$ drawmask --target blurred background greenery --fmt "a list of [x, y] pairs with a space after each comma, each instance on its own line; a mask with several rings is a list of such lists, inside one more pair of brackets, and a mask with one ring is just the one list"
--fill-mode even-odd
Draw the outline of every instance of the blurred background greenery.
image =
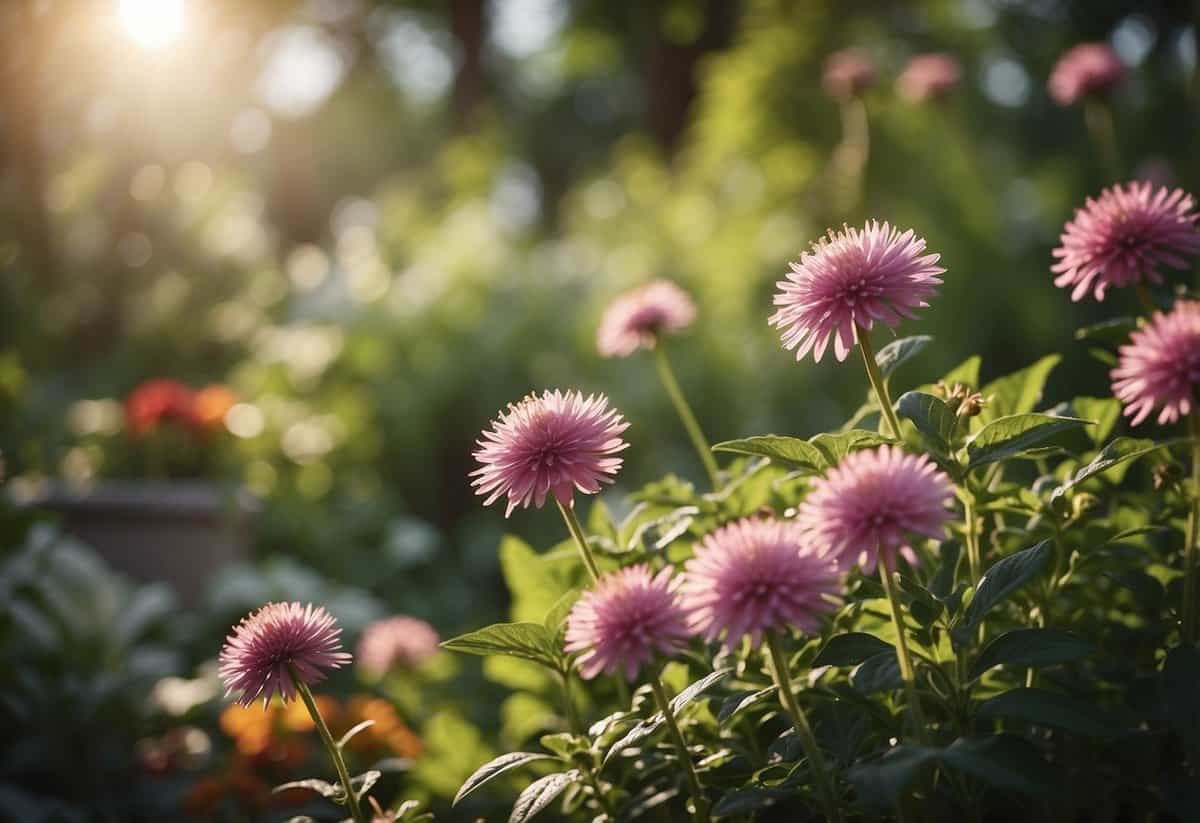
[[[1052, 284], [1050, 251], [1073, 208], [1114, 178], [1089, 140], [1081, 110], [1053, 105], [1044, 84], [1055, 58], [1076, 42], [1107, 39], [1132, 70], [1113, 100], [1121, 177], [1146, 176], [1194, 187], [1200, 163], [1194, 147], [1200, 101], [1194, 4], [1105, 0], [839, 0], [444, 0], [7, 0], [0, 11], [0, 447], [10, 500], [31, 500], [51, 481], [84, 488], [146, 476], [145, 460], [123, 429], [121, 402], [137, 384], [156, 376], [231, 387], [238, 401], [206, 448], [205, 475], [261, 497], [252, 564], [228, 569], [183, 630], [181, 671], [215, 654], [227, 622], [268, 597], [324, 598], [353, 633], [367, 621], [396, 610], [426, 618], [446, 635], [502, 617], [508, 604], [495, 547], [508, 529], [543, 545], [561, 538], [553, 515], [482, 509], [467, 483], [475, 437], [501, 407], [537, 387], [606, 391], [631, 422], [626, 468], [610, 500], [668, 470], [703, 477], [645, 358], [603, 362], [593, 350], [596, 320], [612, 295], [658, 276], [674, 279], [697, 297], [699, 322], [672, 345], [679, 376], [712, 440], [770, 431], [808, 435], [843, 422], [865, 395], [858, 370], [793, 360], [766, 324], [775, 280], [825, 228], [875, 217], [917, 229], [948, 270], [941, 298], [902, 334], [931, 333], [938, 342], [905, 370], [922, 383], [979, 350], [986, 381], [1058, 348], [1069, 353], [1054, 394], [1105, 393], [1104, 376], [1071, 331], [1121, 307], [1071, 304]], [[828, 168], [842, 134], [838, 106], [821, 92], [821, 64], [831, 52], [855, 45], [873, 57], [880, 81], [865, 97], [871, 139], [860, 196], [846, 198]], [[913, 54], [946, 51], [963, 62], [963, 83], [945, 102], [911, 103], [897, 96], [892, 82]], [[464, 663], [461, 713], [491, 732], [498, 719], [476, 668]], [[4, 547], [12, 559], [29, 538], [11, 538]]]

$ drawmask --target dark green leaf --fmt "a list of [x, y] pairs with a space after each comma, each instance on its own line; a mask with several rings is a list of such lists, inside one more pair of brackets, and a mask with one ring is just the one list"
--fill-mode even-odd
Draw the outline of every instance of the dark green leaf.
[[1082, 467], [1067, 481], [1055, 489], [1051, 496], [1051, 501], [1056, 500], [1075, 486], [1092, 477], [1116, 466], [1142, 457], [1160, 449], [1165, 448], [1181, 441], [1174, 441], [1170, 443], [1156, 443], [1152, 440], [1121, 437], [1114, 440], [1104, 447], [1092, 461]]
[[981, 652], [972, 669], [971, 676], [975, 678], [994, 666], [1007, 665], [1030, 667], [1046, 666], [1070, 662], [1088, 657], [1095, 651], [1093, 645], [1073, 635], [1058, 630], [1033, 628], [1013, 630], [994, 638]]
[[717, 683], [729, 676], [732, 672], [732, 668], [724, 668], [713, 672], [688, 686], [672, 699], [669, 704], [672, 713], [676, 715], [685, 707], [703, 693]]
[[1050, 793], [1061, 785], [1061, 779], [1043, 759], [1038, 749], [1023, 738], [1003, 734], [976, 738], [960, 738], [943, 751], [941, 758], [943, 763], [978, 779], [998, 789], [1036, 796]]
[[1166, 656], [1161, 677], [1162, 695], [1170, 730], [1182, 741], [1191, 759], [1200, 758], [1200, 684], [1200, 650], [1184, 645], [1172, 649]]
[[509, 823], [524, 823], [551, 804], [563, 790], [578, 780], [580, 776], [578, 771], [573, 770], [565, 773], [557, 773], [545, 776], [531, 783], [518, 797], [509, 818]]
[[1035, 688], [1017, 688], [1003, 693], [984, 702], [976, 709], [976, 716], [985, 719], [1011, 719], [1062, 730], [1085, 737], [1108, 738], [1122, 734], [1124, 729], [1116, 720], [1089, 704], [1068, 695]]
[[852, 671], [850, 678], [852, 687], [857, 691], [865, 695], [900, 688], [903, 684], [900, 674], [897, 656], [893, 648], [869, 658]]
[[928, 747], [903, 744], [891, 749], [881, 758], [854, 766], [847, 773], [847, 779], [854, 786], [859, 802], [871, 809], [892, 808], [916, 781], [924, 767], [938, 757], [938, 750]]
[[776, 693], [777, 687], [773, 685], [756, 691], [743, 691], [732, 695], [723, 701], [717, 717], [718, 723], [725, 724], [739, 715], [743, 711]]
[[478, 769], [464, 782], [453, 800], [451, 805], [456, 805], [465, 797], [491, 780], [504, 773], [535, 761], [555, 759], [549, 755], [540, 753], [520, 752], [512, 752], [500, 756], [485, 764]]
[[605, 763], [626, 749], [633, 748], [643, 740], [657, 732], [665, 723], [665, 716], [660, 712], [656, 712], [652, 717], [640, 721], [621, 738], [612, 745], [604, 758]]
[[443, 647], [454, 651], [482, 656], [502, 655], [528, 660], [556, 670], [561, 670], [563, 658], [555, 643], [555, 635], [542, 625], [534, 623], [509, 623], [492, 625], [471, 633], [464, 634], [442, 643]]
[[924, 335], [918, 335], [893, 341], [882, 347], [875, 355], [875, 360], [882, 376], [886, 379], [901, 365], [924, 350], [933, 340], [932, 336]]
[[785, 787], [778, 787], [747, 785], [724, 794], [711, 810], [712, 816], [718, 819], [726, 817], [743, 817], [769, 807], [779, 800], [794, 795], [796, 790]]
[[1116, 345], [1126, 341], [1130, 333], [1136, 326], [1136, 319], [1128, 317], [1120, 317], [1107, 320], [1077, 329], [1075, 333], [1075, 340], [1091, 340]]
[[1047, 539], [1030, 548], [1015, 553], [998, 561], [984, 574], [966, 611], [964, 621], [967, 628], [973, 630], [992, 607], [1004, 600], [1034, 578], [1048, 562], [1052, 553], [1053, 540]]
[[968, 444], [968, 468], [972, 469], [1016, 457], [1029, 450], [1064, 432], [1090, 425], [1092, 421], [1034, 413], [1014, 415], [997, 419], [983, 427]]
[[893, 646], [873, 635], [861, 632], [852, 632], [833, 637], [821, 650], [813, 661], [811, 666], [849, 666], [861, 664], [870, 658], [888, 652], [894, 652]]
[[913, 391], [904, 394], [897, 400], [897, 411], [898, 415], [912, 422], [931, 450], [937, 455], [943, 457], [949, 455], [952, 449], [953, 435], [958, 419], [942, 399], [930, 394]]

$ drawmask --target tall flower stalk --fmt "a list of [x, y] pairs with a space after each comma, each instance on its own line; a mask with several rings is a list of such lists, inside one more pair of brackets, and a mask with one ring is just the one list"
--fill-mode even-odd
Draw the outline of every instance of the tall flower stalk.
[[676, 378], [664, 346], [660, 344], [654, 347], [655, 361], [660, 379], [707, 473], [713, 489], [719, 488], [719, 469], [709, 444]]
[[899, 441], [901, 432], [899, 420], [894, 409], [889, 393], [886, 381], [882, 376], [879, 370], [874, 351], [867, 332], [861, 330], [857, 334], [859, 346], [870, 383], [880, 406], [882, 418], [886, 421], [890, 436]]
[[670, 735], [684, 769], [687, 784], [693, 807], [692, 813], [695, 823], [706, 823], [709, 819], [709, 808], [699, 778], [692, 761], [691, 755], [673, 712], [659, 674], [655, 674], [648, 678], [648, 682], [653, 692], [658, 709], [662, 713]]
[[1197, 542], [1200, 537], [1200, 410], [1192, 412], [1189, 418], [1192, 450], [1191, 503], [1185, 536], [1184, 565], [1184, 599], [1182, 613], [1182, 633], [1185, 643], [1196, 644], [1197, 622], [1196, 618], [1197, 560]]
[[906, 630], [901, 610], [898, 593], [890, 570], [885, 563], [879, 563], [880, 578], [889, 604], [891, 616], [897, 639], [897, 658], [901, 676], [904, 686], [915, 737], [922, 743], [927, 743], [926, 724], [915, 680], [915, 670], [908, 647]]
[[573, 539], [578, 549], [583, 563], [593, 583], [597, 582], [600, 576], [600, 572], [585, 532], [576, 515], [573, 505], [565, 505], [560, 502], [556, 501], [558, 508]]
[[297, 676], [294, 668], [289, 663], [289, 669], [297, 685], [297, 691], [314, 723], [320, 738], [333, 764], [346, 797], [346, 804], [354, 823], [369, 823], [368, 818], [363, 814], [360, 802], [354, 787], [341, 749], [335, 741], [316, 704], [310, 689], [304, 681]]

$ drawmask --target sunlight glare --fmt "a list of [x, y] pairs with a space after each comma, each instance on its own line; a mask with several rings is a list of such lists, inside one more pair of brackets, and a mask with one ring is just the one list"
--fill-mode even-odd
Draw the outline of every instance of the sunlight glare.
[[142, 47], [150, 49], [158, 49], [166, 47], [178, 39], [183, 32], [185, 13], [185, 0], [119, 0], [118, 12], [121, 24], [128, 36]]

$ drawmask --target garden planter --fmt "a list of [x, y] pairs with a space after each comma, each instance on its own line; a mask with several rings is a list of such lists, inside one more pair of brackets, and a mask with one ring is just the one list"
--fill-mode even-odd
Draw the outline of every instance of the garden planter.
[[251, 550], [253, 521], [259, 502], [245, 490], [233, 491], [206, 483], [111, 483], [88, 490], [75, 490], [65, 486], [54, 487], [32, 504], [59, 514], [64, 531], [92, 547], [116, 570], [142, 582], [166, 582], [177, 591], [185, 605], [195, 605], [211, 577], [225, 565], [248, 559]]

